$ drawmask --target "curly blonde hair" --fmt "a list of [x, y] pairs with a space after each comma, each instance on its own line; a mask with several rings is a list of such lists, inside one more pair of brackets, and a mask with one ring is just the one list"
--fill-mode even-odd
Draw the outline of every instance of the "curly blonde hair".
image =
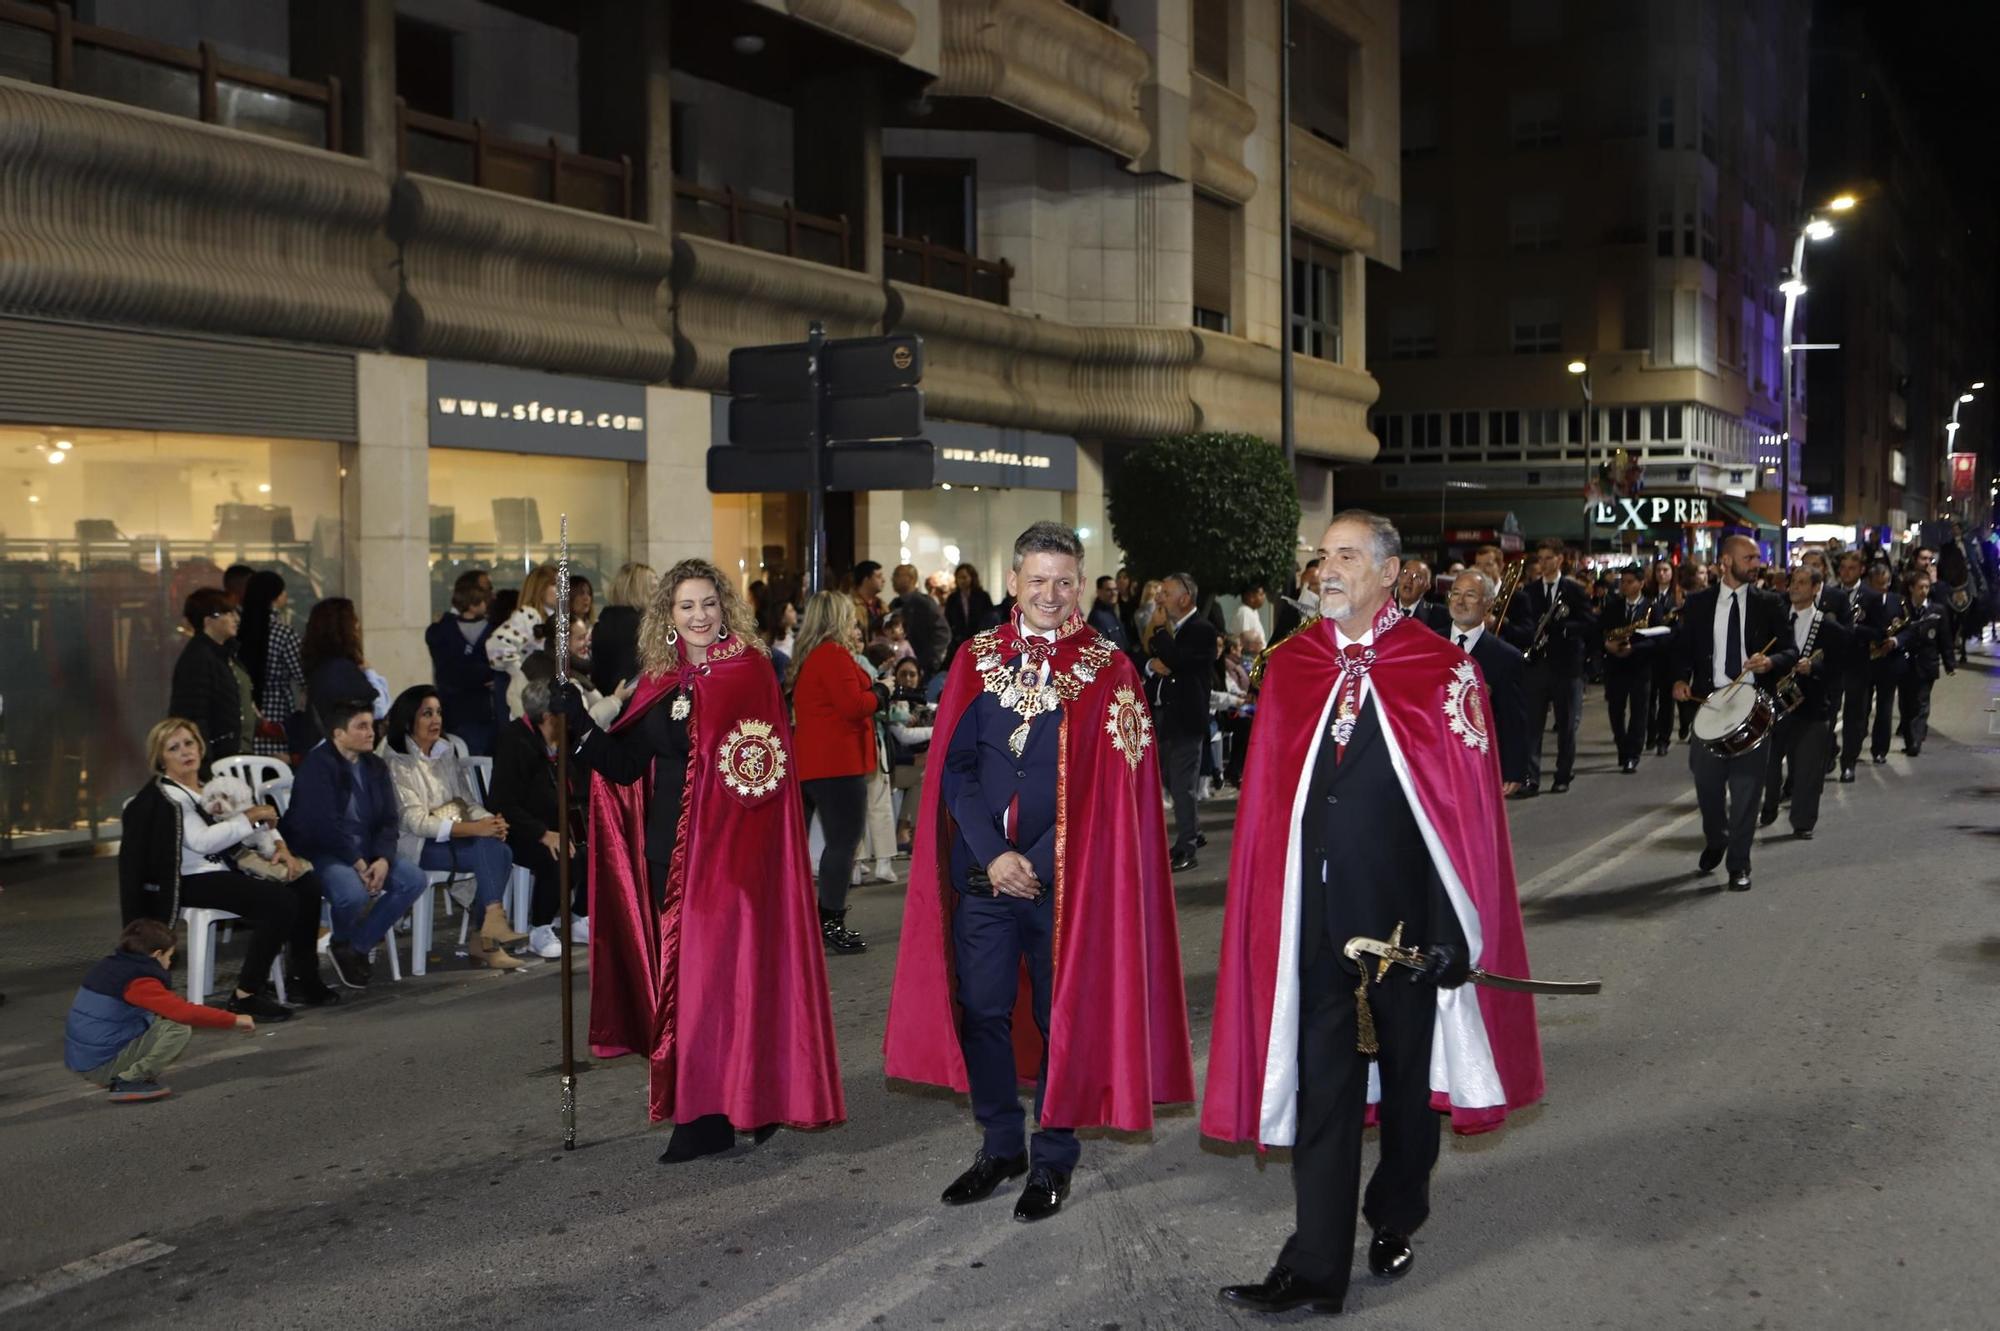
[[682, 583], [695, 580], [707, 581], [716, 588], [728, 634], [739, 638], [749, 647], [768, 654], [768, 649], [758, 632], [752, 610], [719, 567], [706, 560], [693, 558], [680, 561], [659, 579], [643, 617], [639, 635], [639, 654], [643, 674], [653, 675], [678, 667], [678, 658], [674, 639], [669, 636], [674, 630], [672, 607]]

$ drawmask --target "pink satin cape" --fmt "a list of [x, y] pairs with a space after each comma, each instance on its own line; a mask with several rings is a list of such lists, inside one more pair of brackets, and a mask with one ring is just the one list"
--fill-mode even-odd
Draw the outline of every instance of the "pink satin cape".
[[[1149, 737], [1133, 762], [1114, 743], [1114, 722], [1121, 707], [1146, 708], [1136, 670], [1112, 647], [1107, 661], [1061, 713], [1053, 975], [1047, 1085], [1039, 1122], [1049, 1127], [1151, 1128], [1154, 1104], [1191, 1102], [1194, 1083], [1176, 917], [1164, 831], [1156, 748]], [[923, 787], [884, 1046], [886, 1076], [968, 1091], [958, 1031], [950, 919], [959, 897], [949, 880], [949, 851], [958, 833], [940, 794], [944, 750], [983, 683], [973, 663], [988, 641], [1005, 657], [1019, 653], [1017, 629], [1011, 623], [975, 638], [956, 654], [940, 703]], [[1038, 1074], [1042, 1052], [1025, 965], [1013, 1025], [1018, 1070], [1027, 1084]], [[1068, 669], [1085, 645], [1108, 642], [1073, 618], [1059, 643], [1052, 669]]]
[[[722, 1113], [740, 1130], [775, 1124], [811, 1129], [844, 1121], [845, 1111], [800, 794], [791, 768], [792, 741], [782, 696], [769, 657], [740, 643], [711, 649], [706, 665], [645, 677], [612, 729], [627, 730], [679, 682], [688, 681], [690, 754], [677, 840], [661, 912], [653, 911], [645, 855], [646, 812], [655, 780], [620, 786], [592, 774], [588, 844], [591, 897], [589, 1042], [594, 1055], [605, 1058], [643, 1052], [650, 1061], [649, 1116], [655, 1122]], [[748, 798], [725, 783], [721, 761], [727, 739], [745, 721], [766, 724], [788, 770], [768, 794]]]
[[[1283, 980], [1296, 993], [1296, 957], [1280, 957], [1287, 907], [1287, 869], [1297, 791], [1328, 699], [1342, 670], [1333, 624], [1323, 620], [1289, 638], [1269, 657], [1238, 810], [1219, 964], [1210, 1063], [1202, 1114], [1203, 1134], [1224, 1141], [1260, 1141], [1276, 998]], [[1483, 681], [1466, 690], [1468, 656], [1416, 621], [1405, 619], [1378, 625], [1368, 693], [1414, 793], [1412, 808], [1442, 877], [1454, 878], [1477, 918], [1460, 922], [1481, 939], [1472, 965], [1523, 978], [1529, 973], [1489, 701]], [[1497, 1128], [1509, 1112], [1540, 1099], [1545, 1085], [1532, 996], [1470, 986], [1440, 994], [1440, 1021], [1432, 1063], [1433, 1107], [1450, 1111], [1454, 1131], [1466, 1135]], [[1453, 707], [1476, 707], [1484, 748], [1452, 729]], [[1460, 728], [1478, 732], [1462, 709]]]

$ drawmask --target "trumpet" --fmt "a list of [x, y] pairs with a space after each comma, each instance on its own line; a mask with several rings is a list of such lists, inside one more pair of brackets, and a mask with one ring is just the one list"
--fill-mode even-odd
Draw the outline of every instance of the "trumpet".
[[1522, 558], [1506, 567], [1498, 590], [1494, 613], [1497, 622], [1504, 624], [1513, 598], [1524, 580], [1528, 561]]
[[1881, 640], [1870, 645], [1869, 650], [1870, 660], [1882, 659], [1899, 646], [1894, 639], [1894, 635], [1910, 624], [1910, 616], [1906, 614], [1888, 624], [1883, 631], [1884, 635]]

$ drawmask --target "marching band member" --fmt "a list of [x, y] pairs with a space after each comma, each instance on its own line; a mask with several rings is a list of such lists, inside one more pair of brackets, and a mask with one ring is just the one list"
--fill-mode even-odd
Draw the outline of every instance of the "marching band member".
[[1530, 731], [1523, 796], [1531, 796], [1539, 792], [1543, 739], [1553, 707], [1557, 728], [1557, 753], [1551, 793], [1566, 793], [1573, 779], [1577, 736], [1582, 707], [1584, 654], [1588, 636], [1595, 624], [1583, 584], [1562, 575], [1565, 550], [1560, 541], [1546, 540], [1539, 544], [1532, 578], [1517, 592], [1505, 636], [1527, 656], [1525, 691]]
[[1869, 637], [1863, 630], [1865, 605], [1874, 594], [1864, 580], [1865, 561], [1858, 551], [1847, 551], [1837, 561], [1839, 581], [1824, 588], [1822, 605], [1849, 633], [1842, 660], [1828, 664], [1837, 668], [1838, 674], [1830, 683], [1837, 696], [1836, 718], [1841, 728], [1839, 751], [1840, 783], [1852, 783], [1867, 730], [1871, 689], [1868, 651]]
[[1662, 625], [1666, 609], [1645, 595], [1644, 575], [1637, 564], [1620, 571], [1617, 595], [1609, 598], [1599, 620], [1605, 643], [1604, 690], [1614, 742], [1622, 774], [1636, 773], [1645, 748], [1651, 716], [1651, 693], [1658, 638], [1638, 636], [1637, 630]]
[[[1676, 677], [1673, 694], [1679, 702], [1700, 699], [1738, 682], [1746, 673], [1757, 676], [1760, 684], [1791, 669], [1798, 651], [1785, 637], [1785, 600], [1755, 586], [1762, 563], [1756, 542], [1740, 533], [1724, 539], [1719, 556], [1720, 583], [1687, 598], [1675, 647]], [[1704, 875], [1726, 859], [1730, 891], [1749, 891], [1752, 885], [1750, 857], [1768, 756], [1753, 749], [1730, 757], [1718, 754], [1697, 735], [1690, 745], [1690, 765], [1702, 818], [1705, 846], [1697, 865]]]
[[[1673, 636], [1659, 639], [1653, 654], [1653, 671], [1646, 745], [1659, 756], [1666, 756], [1675, 737], [1677, 704], [1673, 696]], [[1651, 567], [1646, 594], [1654, 601], [1659, 623], [1678, 631], [1679, 613], [1685, 594], [1679, 587], [1675, 565], [1661, 559]]]
[[1824, 587], [1823, 564], [1805, 564], [1791, 571], [1788, 589], [1790, 617], [1787, 640], [1800, 656], [1790, 676], [1791, 692], [1781, 682], [1776, 700], [1783, 711], [1772, 732], [1760, 826], [1775, 823], [1788, 771], [1791, 789], [1791, 827], [1799, 839], [1813, 838], [1831, 750], [1835, 689], [1852, 637], [1836, 616], [1819, 606]]
[[1927, 736], [1931, 693], [1945, 653], [1949, 650], [1948, 608], [1931, 598], [1932, 578], [1926, 571], [1911, 575], [1905, 600], [1911, 620], [1903, 648], [1909, 664], [1898, 686], [1898, 714], [1907, 756], [1917, 757]]
[[1864, 655], [1868, 671], [1866, 690], [1874, 713], [1869, 733], [1871, 762], [1878, 767], [1887, 763], [1892, 731], [1891, 714], [1899, 687], [1910, 665], [1905, 650], [1910, 633], [1910, 619], [1903, 595], [1892, 587], [1892, 570], [1886, 561], [1878, 561], [1869, 569], [1868, 592], [1862, 600], [1861, 624], [1869, 646]]
[[1486, 628], [1497, 596], [1497, 585], [1478, 567], [1460, 572], [1453, 580], [1448, 605], [1453, 624], [1448, 637], [1474, 660], [1487, 684], [1495, 718], [1503, 795], [1513, 796], [1524, 779], [1527, 741], [1527, 720], [1522, 688], [1524, 665], [1520, 651]]

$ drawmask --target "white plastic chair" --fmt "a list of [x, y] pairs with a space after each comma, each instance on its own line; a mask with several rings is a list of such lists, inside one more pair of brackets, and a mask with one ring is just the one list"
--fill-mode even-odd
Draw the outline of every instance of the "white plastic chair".
[[[188, 952], [185, 989], [188, 1002], [203, 1003], [215, 987], [215, 930], [220, 923], [240, 919], [238, 915], [221, 909], [188, 907], [180, 911], [188, 932]], [[270, 976], [279, 1002], [285, 1002], [287, 998], [282, 955], [273, 961]]]
[[462, 760], [470, 757], [468, 747], [462, 739], [454, 734], [446, 733], [444, 737], [455, 756]]
[[230, 776], [242, 781], [250, 787], [254, 797], [261, 802], [267, 799], [273, 784], [282, 781], [288, 791], [294, 774], [287, 762], [267, 755], [243, 754], [215, 759], [210, 768], [216, 776]]

